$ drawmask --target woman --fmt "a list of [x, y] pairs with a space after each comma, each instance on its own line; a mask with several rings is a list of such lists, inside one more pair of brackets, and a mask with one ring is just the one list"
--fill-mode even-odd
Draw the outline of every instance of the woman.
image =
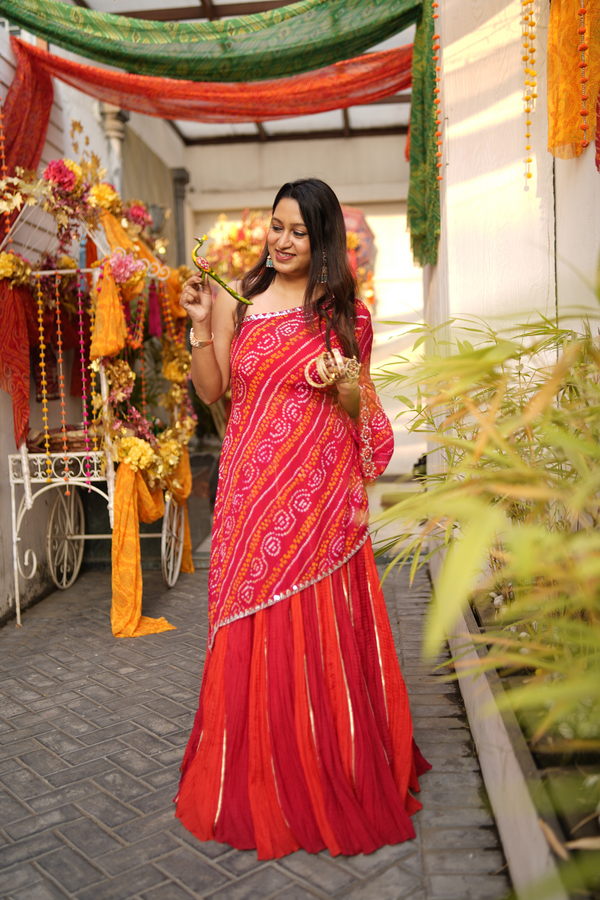
[[239, 849], [257, 848], [259, 859], [277, 858], [299, 849], [352, 855], [415, 837], [409, 816], [421, 807], [408, 790], [418, 790], [417, 776], [429, 768], [414, 744], [406, 690], [399, 668], [367, 528], [368, 506], [365, 484], [384, 471], [393, 451], [393, 434], [368, 375], [373, 332], [367, 307], [355, 299], [355, 283], [347, 260], [345, 228], [341, 208], [333, 190], [317, 179], [305, 179], [284, 185], [276, 196], [266, 245], [257, 265], [234, 287], [254, 304], [246, 308], [221, 289], [213, 305], [208, 283], [196, 275], [187, 282], [180, 300], [192, 320], [192, 378], [198, 394], [207, 404], [218, 400], [231, 382], [232, 411], [222, 453], [214, 522], [209, 583], [209, 644], [196, 719], [183, 762], [176, 815], [202, 841], [215, 839]]

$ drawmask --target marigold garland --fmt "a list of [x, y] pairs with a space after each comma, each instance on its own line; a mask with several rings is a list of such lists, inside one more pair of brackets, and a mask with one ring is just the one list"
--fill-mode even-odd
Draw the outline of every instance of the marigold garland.
[[69, 469], [66, 418], [65, 385], [62, 332], [62, 328], [60, 304], [60, 277], [57, 272], [55, 276], [55, 311], [57, 334], [57, 359], [59, 374], [59, 387], [61, 411], [61, 423], [63, 447], [64, 475], [64, 480], [67, 485], [66, 496], [70, 496], [70, 491], [68, 486], [69, 480]]
[[588, 99], [587, 88], [588, 79], [586, 75], [587, 62], [586, 53], [589, 48], [586, 38], [586, 21], [587, 9], [584, 4], [584, 0], [580, 0], [580, 8], [578, 12], [579, 22], [578, 34], [579, 40], [578, 51], [580, 54], [580, 60], [579, 67], [581, 71], [580, 83], [582, 87], [581, 102], [581, 108], [580, 113], [582, 120], [580, 127], [583, 133], [580, 145], [583, 150], [589, 145], [588, 134], [589, 127], [587, 120], [591, 110], [585, 105]]
[[537, 94], [535, 90], [538, 84], [535, 80], [537, 73], [535, 69], [535, 46], [534, 42], [536, 37], [534, 30], [535, 25], [533, 9], [533, 0], [522, 0], [523, 12], [523, 47], [525, 51], [523, 57], [525, 78], [524, 83], [524, 97], [526, 120], [526, 176], [529, 180], [532, 176], [531, 168], [532, 160], [530, 155], [531, 147], [529, 142], [531, 137], [530, 130], [531, 122], [530, 115], [534, 110]]
[[82, 407], [83, 425], [85, 448], [85, 459], [84, 468], [89, 492], [91, 489], [90, 453], [89, 436], [88, 408], [86, 363], [83, 320], [83, 297], [81, 283], [82, 276], [78, 268], [77, 273], [77, 304], [78, 328], [82, 385]]
[[41, 374], [42, 402], [42, 414], [46, 460], [46, 478], [47, 484], [51, 482], [52, 467], [50, 453], [48, 413], [47, 384], [45, 354], [45, 347], [43, 313], [44, 306], [43, 299], [43, 295], [40, 276], [36, 275], [37, 287], [37, 305], [38, 321], [39, 343], [39, 362]]

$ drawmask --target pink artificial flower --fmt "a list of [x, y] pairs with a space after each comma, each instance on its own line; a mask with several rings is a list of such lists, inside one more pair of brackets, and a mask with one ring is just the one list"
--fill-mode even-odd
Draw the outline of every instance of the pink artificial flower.
[[145, 269], [145, 263], [141, 260], [136, 260], [132, 254], [124, 254], [114, 251], [110, 258], [110, 262], [111, 270], [116, 282], [120, 284], [124, 284], [135, 274]]
[[62, 159], [55, 159], [50, 161], [43, 174], [44, 179], [52, 182], [67, 193], [74, 189], [77, 179], [75, 173], [66, 165]]

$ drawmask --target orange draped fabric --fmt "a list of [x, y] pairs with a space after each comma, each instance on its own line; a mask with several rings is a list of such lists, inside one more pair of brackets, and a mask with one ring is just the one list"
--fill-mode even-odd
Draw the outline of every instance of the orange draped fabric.
[[[580, 145], [583, 133], [580, 127], [582, 120], [580, 113], [582, 89], [580, 81], [584, 70], [579, 67], [581, 54], [577, 50], [582, 37], [578, 33], [580, 0], [552, 0], [550, 11], [547, 54], [548, 80], [547, 102], [548, 110], [548, 151], [560, 159], [569, 159], [579, 156], [583, 151]], [[589, 127], [587, 137], [590, 142], [594, 142], [596, 131], [596, 101], [600, 79], [600, 0], [586, 0], [586, 40], [589, 48], [586, 54], [587, 68], [584, 73], [588, 78], [586, 107], [589, 112], [587, 120]]]
[[125, 347], [127, 335], [125, 319], [116, 283], [107, 265], [104, 272], [97, 300], [95, 319], [91, 338], [90, 357], [93, 360], [103, 357], [112, 357], [116, 355]]
[[149, 76], [139, 76], [77, 63], [24, 43], [13, 37], [12, 42], [28, 55], [32, 65], [99, 100], [133, 111], [162, 118], [209, 122], [251, 122], [300, 116], [372, 102], [393, 94], [411, 85], [412, 45], [396, 49], [366, 54], [310, 73], [261, 82], [243, 83], [225, 83], [197, 82]]
[[134, 472], [127, 463], [121, 463], [117, 471], [114, 502], [114, 523], [112, 541], [112, 587], [111, 626], [114, 637], [133, 637], [176, 629], [163, 617], [154, 619], [142, 615], [142, 579], [139, 531], [139, 520], [149, 524], [164, 515], [164, 504], [162, 490], [150, 491], [140, 471]]
[[[138, 257], [154, 264], [158, 262], [162, 266], [142, 240], [133, 241], [117, 219], [109, 212], [101, 209], [100, 220], [105, 232], [111, 251], [121, 248], [127, 252], [136, 253]], [[165, 283], [171, 316], [174, 320], [187, 318], [187, 313], [179, 304], [182, 287], [177, 270], [169, 269], [169, 274]], [[139, 290], [143, 290], [144, 282], [141, 281]]]

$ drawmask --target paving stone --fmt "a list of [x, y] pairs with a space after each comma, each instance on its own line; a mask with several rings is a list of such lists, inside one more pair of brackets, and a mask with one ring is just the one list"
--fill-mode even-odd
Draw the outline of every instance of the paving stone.
[[394, 900], [398, 900], [406, 895], [410, 889], [418, 886], [423, 882], [420, 877], [395, 865], [378, 874], [361, 884], [357, 884], [344, 893], [344, 900]]
[[123, 845], [92, 821], [81, 817], [75, 821], [61, 828], [57, 832], [67, 843], [72, 844], [82, 852], [90, 860], [122, 849]]
[[224, 887], [210, 895], [212, 900], [255, 900], [259, 897], [266, 898], [286, 887], [290, 887], [292, 883], [289, 878], [273, 866], [268, 865], [254, 873]]
[[502, 869], [504, 863], [502, 854], [494, 850], [481, 849], [477, 850], [454, 850], [444, 851], [426, 851], [425, 856], [428, 871], [438, 874], [463, 874], [467, 875], [492, 874]]
[[102, 879], [102, 873], [73, 850], [64, 848], [48, 855], [38, 862], [43, 870], [47, 872], [68, 891], [74, 893]]
[[[89, 778], [101, 773], [112, 767], [111, 764], [107, 759], [101, 758], [97, 758], [79, 765], [75, 765], [63, 771], [46, 776], [46, 780], [55, 788], [63, 787], [71, 783]], [[69, 760], [73, 757], [69, 756]]]
[[97, 776], [94, 776], [94, 783], [100, 787], [106, 792], [118, 798], [124, 802], [129, 803], [140, 797], [147, 795], [148, 791], [146, 786], [130, 776], [118, 769], [113, 768]]
[[328, 894], [333, 894], [347, 887], [356, 881], [356, 877], [322, 857], [311, 855], [301, 850], [281, 860], [280, 866]]
[[436, 875], [429, 876], [429, 889], [431, 900], [500, 900], [507, 895], [509, 888], [508, 878], [502, 876], [454, 875]]
[[423, 827], [435, 827], [444, 829], [458, 827], [486, 827], [493, 826], [493, 819], [489, 811], [482, 806], [478, 807], [447, 809], [424, 808], [419, 814]]
[[15, 822], [27, 817], [31, 814], [28, 808], [7, 794], [3, 792], [0, 795], [0, 824], [4, 827], [8, 825], [12, 822]]
[[[225, 856], [219, 856], [218, 861], [219, 867], [234, 876], [242, 876], [247, 874], [253, 870], [265, 865], [264, 861], [258, 860], [256, 851], [238, 851], [234, 850]], [[205, 846], [201, 845], [202, 849]]]
[[111, 876], [117, 875], [144, 863], [155, 862], [180, 847], [176, 840], [167, 833], [163, 833], [158, 842], [155, 836], [143, 841], [120, 848], [100, 857], [97, 861], [98, 865]]
[[27, 803], [38, 813], [65, 805], [81, 799], [97, 792], [96, 786], [90, 782], [86, 781], [80, 781], [52, 791], [46, 794], [30, 799]]
[[498, 836], [494, 829], [480, 827], [466, 828], [445, 828], [434, 827], [430, 828], [422, 828], [421, 833], [422, 844], [425, 850], [467, 849], [486, 848], [495, 848], [499, 846]]
[[228, 881], [227, 876], [220, 872], [197, 854], [185, 848], [181, 847], [160, 861], [157, 865], [158, 869], [197, 893], [204, 893], [217, 888]]
[[134, 776], [140, 776], [155, 771], [160, 767], [160, 763], [151, 760], [138, 751], [124, 747], [122, 751], [109, 757], [111, 761]]
[[29, 885], [11, 894], [11, 900], [63, 900], [67, 895], [52, 882], [47, 879], [33, 885]]
[[10, 871], [0, 872], [0, 895], [8, 895], [21, 888], [28, 885], [37, 884], [42, 880], [42, 875], [30, 864], [12, 868]]
[[11, 866], [31, 860], [36, 859], [62, 845], [55, 835], [49, 832], [44, 832], [40, 834], [0, 848], [0, 871]]
[[342, 864], [362, 878], [377, 872], [393, 863], [397, 862], [403, 857], [413, 852], [418, 848], [418, 843], [411, 841], [407, 841], [403, 843], [395, 845], [386, 845], [373, 853], [366, 855], [362, 854], [352, 857], [335, 857]]
[[143, 900], [190, 900], [190, 893], [171, 881], [167, 882], [155, 888], [143, 893], [142, 896]]
[[0, 776], [0, 780], [9, 791], [20, 799], [25, 800], [37, 796], [50, 790], [51, 786], [48, 782], [23, 768], [20, 768], [6, 775]]
[[[167, 883], [167, 879], [165, 875], [152, 866], [144, 865], [139, 868], [130, 870], [122, 875], [108, 879], [83, 891], [78, 894], [78, 900], [127, 900], [132, 897], [137, 896], [144, 891], [162, 883]], [[170, 887], [173, 882], [168, 882]]]
[[35, 834], [50, 829], [79, 817], [79, 814], [75, 808], [67, 805], [35, 816], [30, 816], [18, 822], [5, 826], [5, 830], [11, 839], [17, 841]]
[[124, 840], [130, 843], [134, 843], [144, 839], [149, 836], [170, 828], [178, 822], [175, 818], [175, 808], [173, 803], [168, 809], [164, 809], [142, 818], [138, 817], [134, 820], [115, 829], [116, 833]]
[[136, 818], [137, 814], [113, 797], [100, 792], [85, 798], [77, 804], [78, 808], [83, 812], [94, 817], [105, 825], [113, 828], [131, 820]]
[[130, 747], [139, 751], [145, 755], [154, 756], [169, 749], [170, 745], [165, 741], [147, 732], [132, 726], [131, 731], [123, 736], [123, 742]]

